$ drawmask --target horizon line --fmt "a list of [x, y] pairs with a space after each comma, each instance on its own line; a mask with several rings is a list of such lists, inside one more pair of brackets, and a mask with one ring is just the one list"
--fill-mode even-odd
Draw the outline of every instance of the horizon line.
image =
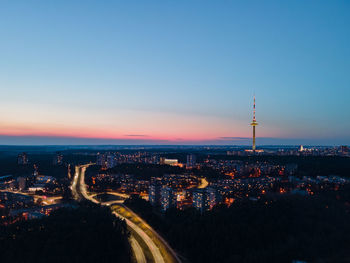
[[[116, 146], [125, 147], [129, 146], [136, 147], [140, 146], [145, 147], [158, 147], [156, 146], [163, 147], [179, 147], [183, 146], [188, 147], [207, 147], [211, 146], [220, 147], [234, 147], [251, 148], [251, 145], [227, 144], [0, 144], [0, 147], [60, 147], [67, 146], [78, 147], [87, 146], [91, 147], [102, 146]], [[348, 144], [333, 144], [335, 145], [327, 144], [262, 144], [257, 147], [278, 147], [282, 146], [289, 147], [297, 147], [301, 146], [310, 147], [330, 147], [345, 146]]]

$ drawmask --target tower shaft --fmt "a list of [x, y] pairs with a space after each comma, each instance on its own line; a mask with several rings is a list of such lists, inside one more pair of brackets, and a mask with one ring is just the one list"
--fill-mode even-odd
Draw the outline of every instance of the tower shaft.
[[256, 149], [256, 140], [255, 135], [256, 137], [256, 131], [255, 133], [256, 129], [254, 125], [253, 127], [253, 141], [252, 150], [255, 151]]

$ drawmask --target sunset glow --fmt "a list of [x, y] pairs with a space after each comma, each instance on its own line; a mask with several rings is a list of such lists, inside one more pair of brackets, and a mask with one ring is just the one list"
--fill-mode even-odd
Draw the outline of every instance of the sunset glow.
[[[53, 137], [52, 141], [46, 138], [45, 143], [64, 143], [59, 138], [84, 138], [129, 141], [133, 144], [139, 142], [169, 143], [238, 144], [253, 135], [250, 125], [252, 119], [253, 96], [256, 95], [256, 115], [259, 125], [256, 130], [257, 144], [333, 144], [350, 142], [347, 106], [347, 99], [350, 95], [349, 54], [349, 16], [345, 9], [332, 5], [332, 13], [327, 3], [305, 4], [302, 9], [297, 3], [283, 3], [280, 7], [256, 2], [253, 8], [246, 9], [243, 3], [214, 4], [207, 2], [195, 7], [198, 12], [193, 12], [194, 5], [174, 4], [170, 10], [164, 5], [140, 3], [136, 6], [123, 3], [111, 3], [100, 5], [92, 3], [84, 5], [63, 1], [50, 8], [43, 2], [37, 4], [23, 3], [20, 7], [15, 3], [9, 3], [7, 9], [0, 10], [1, 33], [0, 88], [1, 95], [0, 112], [0, 143], [18, 144], [20, 137], [38, 137]], [[327, 53], [327, 64], [322, 60]]]

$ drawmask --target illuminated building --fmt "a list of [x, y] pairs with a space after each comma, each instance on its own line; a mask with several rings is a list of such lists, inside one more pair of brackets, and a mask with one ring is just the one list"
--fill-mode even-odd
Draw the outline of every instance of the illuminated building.
[[188, 208], [192, 207], [192, 197], [189, 191], [183, 190], [183, 191], [177, 194], [177, 198], [176, 203], [177, 209], [182, 210], [186, 209], [184, 208]]
[[44, 191], [45, 191], [45, 184], [34, 184], [34, 185], [29, 187], [28, 190], [29, 192]]
[[222, 197], [216, 189], [212, 187], [208, 187], [206, 190], [208, 195], [209, 203], [209, 208], [211, 209], [218, 203], [222, 201]]
[[303, 152], [304, 150], [304, 149], [303, 145], [300, 145], [299, 150], [299, 152]]
[[161, 190], [161, 208], [163, 212], [164, 212], [170, 208], [172, 207], [176, 207], [177, 196], [173, 189], [170, 187], [163, 187]]
[[256, 151], [256, 127], [258, 124], [256, 120], [256, 115], [255, 117], [256, 110], [255, 97], [254, 95], [254, 99], [253, 114], [253, 122], [252, 120], [251, 125], [253, 128], [253, 141], [252, 150], [255, 151]]
[[210, 197], [206, 189], [196, 189], [193, 193], [193, 207], [200, 211], [202, 213], [210, 209]]
[[195, 167], [196, 163], [196, 156], [193, 154], [189, 154], [191, 155], [187, 155], [187, 159], [186, 168], [191, 168]]
[[161, 192], [162, 185], [157, 181], [153, 182], [155, 183], [150, 184], [149, 189], [149, 202], [152, 204], [150, 205], [156, 206], [160, 204]]
[[42, 175], [38, 176], [36, 178], [36, 183], [45, 184], [51, 183], [56, 181], [56, 178], [51, 176], [47, 176]]
[[20, 165], [24, 165], [28, 164], [28, 158], [26, 153], [24, 151], [23, 153], [18, 155], [17, 159], [17, 163]]
[[178, 165], [178, 160], [176, 159], [169, 159], [162, 157], [160, 159], [160, 164], [163, 165], [169, 165], [174, 166]]

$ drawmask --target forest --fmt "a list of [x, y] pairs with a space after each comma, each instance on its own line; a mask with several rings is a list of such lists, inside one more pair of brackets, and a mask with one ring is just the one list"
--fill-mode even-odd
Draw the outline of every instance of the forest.
[[[40, 175], [45, 175], [52, 176], [58, 179], [67, 177], [68, 170], [67, 165], [71, 164], [72, 168], [72, 172], [74, 172], [74, 164], [83, 164], [88, 163], [95, 160], [96, 158], [94, 154], [88, 154], [83, 152], [77, 151], [60, 151], [59, 153], [63, 155], [63, 163], [59, 165], [54, 165], [53, 162], [56, 152], [49, 148], [50, 150], [45, 151], [45, 147], [34, 147], [36, 151], [32, 150], [27, 152], [28, 160], [28, 164], [24, 165], [17, 165], [17, 155], [22, 152], [10, 150], [12, 151], [5, 151], [0, 146], [0, 176], [3, 176], [9, 174], [13, 175], [14, 177], [21, 176], [28, 176], [34, 173], [34, 166], [35, 164]], [[22, 150], [28, 150], [26, 147]]]
[[298, 165], [298, 176], [321, 176], [336, 175], [344, 177], [350, 177], [350, 160], [348, 157], [334, 156], [280, 156], [274, 155], [252, 156], [239, 156], [217, 155], [213, 155], [210, 159], [223, 160], [239, 160], [250, 163], [263, 162], [274, 164], [284, 165], [288, 164], [293, 163]]
[[339, 190], [305, 198], [297, 195], [287, 195], [270, 199], [261, 199], [257, 201], [244, 200], [233, 203], [230, 207], [218, 206], [202, 215], [192, 208], [182, 211], [171, 209], [164, 214], [160, 213], [147, 202], [134, 196], [124, 203], [140, 215], [165, 237], [174, 248], [190, 262], [194, 263], [205, 262], [292, 262], [296, 260], [311, 262], [350, 262], [350, 187]]
[[[166, 165], [150, 164], [132, 163], [134, 164], [123, 163], [100, 173], [117, 174], [130, 174], [134, 175], [138, 179], [149, 179], [152, 177], [161, 177], [165, 174], [181, 174], [187, 171], [183, 168], [172, 166]], [[94, 165], [88, 168], [86, 172], [87, 176], [92, 176], [97, 174], [100, 170], [101, 166]]]
[[86, 263], [93, 262], [116, 262], [127, 263], [131, 262], [131, 249], [128, 240], [129, 235], [125, 222], [115, 217], [111, 212], [109, 208], [100, 207], [90, 203], [81, 203], [79, 207], [75, 209], [61, 209], [53, 212], [50, 216], [39, 219], [24, 221], [8, 226], [1, 226], [0, 233], [0, 247], [1, 263], [21, 263], [25, 262], [30, 263], [48, 263], [63, 262], [78, 263], [82, 262]]

